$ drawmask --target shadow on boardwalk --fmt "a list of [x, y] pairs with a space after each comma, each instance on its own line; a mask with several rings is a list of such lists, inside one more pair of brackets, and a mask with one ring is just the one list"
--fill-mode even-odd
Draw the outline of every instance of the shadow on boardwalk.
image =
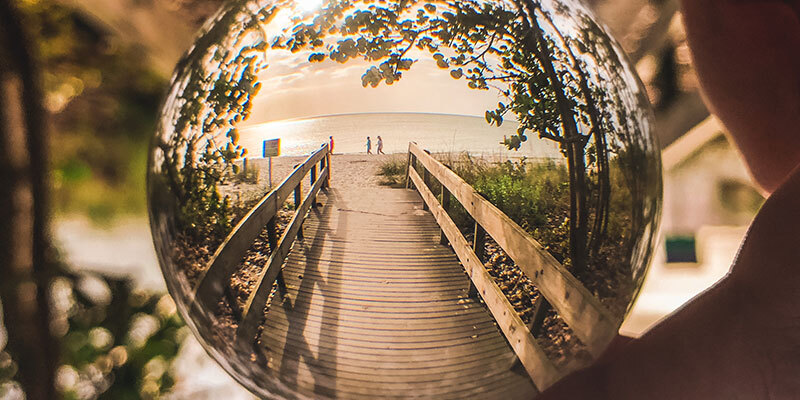
[[334, 186], [318, 199], [323, 205], [311, 211], [304, 227], [305, 237], [295, 243], [283, 269], [289, 296], [277, 297], [268, 313], [261, 340], [268, 368], [279, 374], [282, 384], [298, 389], [298, 397], [366, 398], [484, 398], [529, 399], [537, 393], [527, 374], [514, 368], [514, 353], [483, 305], [467, 296], [469, 280], [450, 248], [439, 244], [439, 229], [432, 216], [422, 209], [419, 194], [410, 190], [375, 187], [342, 189]]
[[[298, 371], [300, 362], [304, 362], [310, 370], [315, 381], [313, 393], [333, 398], [336, 396], [335, 389], [324, 381], [336, 381], [337, 351], [337, 342], [340, 300], [326, 294], [339, 292], [341, 286], [338, 281], [324, 278], [320, 272], [320, 260], [308, 259], [305, 264], [303, 275], [298, 275], [299, 286], [295, 293], [296, 298], [286, 297], [284, 301], [285, 311], [295, 316], [289, 322], [287, 337], [296, 338], [301, 341], [294, 352], [284, 352], [281, 362], [280, 375], [289, 386], [298, 386]], [[315, 356], [303, 335], [306, 328], [310, 306], [315, 294], [324, 297], [322, 309], [323, 315], [322, 326], [330, 334], [329, 347], [320, 348], [319, 353]], [[347, 217], [338, 218], [337, 228], [333, 229], [327, 222], [315, 229], [313, 237], [307, 237], [297, 242], [296, 246], [305, 246], [309, 242], [308, 248], [312, 249], [322, 246], [330, 230], [335, 236], [337, 231], [345, 231], [347, 227]], [[330, 221], [331, 207], [314, 207], [311, 212], [315, 220]], [[344, 255], [344, 251], [338, 251], [330, 261], [333, 267], [329, 269], [329, 274], [338, 274], [342, 271], [335, 266], [340, 265]], [[328, 189], [328, 201], [336, 201], [336, 189]]]

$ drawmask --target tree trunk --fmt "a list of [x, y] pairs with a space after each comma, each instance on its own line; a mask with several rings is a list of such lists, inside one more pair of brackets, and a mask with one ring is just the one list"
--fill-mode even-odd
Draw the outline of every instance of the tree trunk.
[[[608, 148], [605, 134], [602, 130], [602, 117], [597, 106], [598, 102], [591, 90], [586, 72], [568, 42], [559, 29], [547, 14], [543, 14], [548, 23], [563, 43], [573, 68], [578, 76], [580, 89], [586, 105], [586, 112], [589, 116], [590, 126], [590, 136], [594, 137], [597, 173], [597, 193], [594, 211], [595, 216], [588, 248], [595, 255], [605, 240], [610, 204], [611, 189], [610, 184], [610, 174], [608, 156]], [[587, 237], [590, 232], [586, 232]]]
[[45, 175], [47, 167], [41, 97], [37, 82], [38, 75], [33, 65], [28, 45], [18, 17], [9, 0], [0, 0], [0, 278], [0, 292], [8, 337], [7, 349], [18, 365], [18, 372], [15, 379], [20, 382], [29, 400], [42, 400], [59, 398], [53, 383], [58, 357], [58, 346], [50, 332], [49, 284], [52, 270], [51, 253], [46, 233], [47, 213]]
[[585, 158], [585, 144], [582, 142], [571, 144], [573, 155], [571, 161], [575, 176], [575, 180], [574, 185], [570, 187], [571, 196], [574, 197], [574, 205], [571, 210], [571, 219], [575, 218], [574, 224], [571, 224], [571, 234], [570, 254], [572, 265], [572, 273], [580, 278], [588, 268], [588, 223], [589, 219], [588, 192]]
[[570, 178], [570, 257], [573, 275], [582, 275], [587, 268], [588, 216], [587, 187], [587, 180], [585, 160], [585, 141], [578, 129], [574, 111], [571, 106], [564, 87], [553, 64], [553, 58], [546, 38], [543, 31], [536, 18], [535, 11], [530, 3], [524, 0], [517, 0], [516, 4], [525, 17], [531, 34], [524, 44], [534, 55], [548, 76], [553, 91], [555, 95], [563, 130], [563, 139], [562, 146], [566, 146], [567, 154], [567, 160]]

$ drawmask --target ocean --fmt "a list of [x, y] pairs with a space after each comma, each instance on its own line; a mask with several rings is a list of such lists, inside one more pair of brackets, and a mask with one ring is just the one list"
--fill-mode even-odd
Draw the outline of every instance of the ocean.
[[508, 150], [501, 143], [504, 136], [512, 136], [516, 131], [516, 122], [511, 121], [501, 127], [490, 126], [482, 117], [438, 114], [412, 113], [371, 113], [327, 116], [271, 122], [240, 128], [240, 143], [248, 152], [247, 158], [262, 157], [263, 140], [281, 138], [281, 156], [294, 156], [307, 155], [328, 141], [329, 136], [334, 136], [334, 153], [366, 153], [366, 136], [372, 139], [372, 153], [376, 152], [377, 136], [381, 135], [384, 145], [383, 151], [388, 154], [407, 152], [409, 142], [413, 141], [431, 152], [468, 152], [473, 155], [481, 155], [501, 159], [526, 157], [533, 159], [563, 159], [555, 142], [533, 136], [523, 143], [519, 151]]

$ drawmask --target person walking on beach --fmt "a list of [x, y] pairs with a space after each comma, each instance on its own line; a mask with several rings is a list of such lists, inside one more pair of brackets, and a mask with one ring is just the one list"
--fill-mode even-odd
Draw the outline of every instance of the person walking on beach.
[[332, 136], [329, 136], [329, 141], [330, 139], [329, 145], [329, 149], [331, 154], [333, 154], [334, 150], [334, 140]]
[[366, 146], [367, 154], [372, 154], [371, 151], [371, 140], [369, 136], [367, 137]]
[[381, 136], [377, 136], [377, 147], [376, 154], [385, 154], [382, 149], [383, 149], [383, 142]]

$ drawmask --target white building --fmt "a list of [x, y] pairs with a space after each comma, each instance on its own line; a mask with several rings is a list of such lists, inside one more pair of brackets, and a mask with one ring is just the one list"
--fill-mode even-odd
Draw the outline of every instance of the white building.
[[664, 203], [659, 247], [638, 301], [622, 328], [624, 334], [637, 335], [699, 293], [706, 289], [726, 274], [750, 223], [764, 200], [756, 188], [740, 155], [723, 133], [724, 129], [716, 118], [710, 117], [663, 150], [662, 155], [664, 171]]

